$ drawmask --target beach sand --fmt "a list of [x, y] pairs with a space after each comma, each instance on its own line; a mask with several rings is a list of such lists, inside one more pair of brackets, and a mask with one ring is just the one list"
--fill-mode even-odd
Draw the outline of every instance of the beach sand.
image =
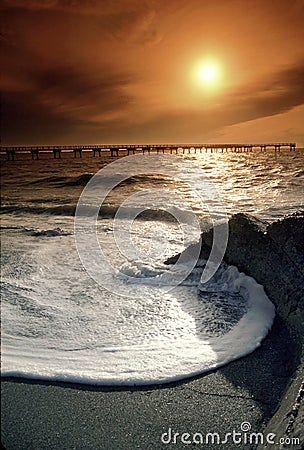
[[[259, 348], [248, 356], [233, 362], [215, 371], [193, 379], [167, 385], [129, 388], [111, 388], [27, 380], [2, 379], [2, 442], [7, 450], [33, 449], [38, 450], [80, 449], [95, 450], [100, 449], [111, 450], [137, 449], [154, 450], [168, 448], [216, 448], [235, 449], [235, 445], [231, 441], [221, 447], [216, 444], [207, 446], [182, 444], [178, 437], [173, 445], [173, 432], [193, 434], [197, 432], [204, 434], [217, 431], [223, 440], [226, 432], [241, 431], [242, 422], [250, 422], [252, 432], [260, 432], [276, 408], [293, 372], [293, 346], [286, 326], [277, 318], [272, 330]], [[170, 427], [172, 431], [171, 444], [162, 443], [161, 438], [163, 433], [168, 433]], [[242, 444], [240, 448], [247, 449], [255, 448], [254, 444]], [[170, 436], [166, 434], [163, 440], [168, 441]]]

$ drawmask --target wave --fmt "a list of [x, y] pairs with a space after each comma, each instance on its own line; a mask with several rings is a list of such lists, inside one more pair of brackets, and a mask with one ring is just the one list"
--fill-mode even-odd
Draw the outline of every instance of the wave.
[[72, 216], [75, 214], [76, 206], [74, 205], [60, 205], [51, 207], [47, 204], [46, 204], [42, 206], [26, 205], [10, 205], [2, 206], [0, 211], [2, 215], [3, 214], [11, 213], [20, 215], [23, 214], [52, 215], [61, 215]]
[[39, 184], [50, 183], [63, 182], [69, 179], [69, 177], [63, 176], [51, 176], [47, 177], [36, 180], [31, 181], [30, 184], [34, 185]]
[[170, 178], [157, 175], [150, 175], [146, 174], [148, 175], [138, 175], [132, 176], [120, 183], [120, 186], [129, 185], [139, 183], [145, 183], [150, 182], [154, 185], [160, 184], [161, 186], [164, 182], [167, 183], [170, 181]]
[[43, 230], [43, 229], [32, 228], [20, 226], [0, 226], [0, 230], [16, 231], [24, 233], [32, 236], [39, 237], [51, 237], [64, 236], [68, 236], [72, 234], [72, 233], [66, 231], [58, 227], [51, 229], [47, 229]]
[[31, 181], [30, 184], [33, 185], [53, 184], [57, 184], [57, 187], [74, 186], [85, 186], [90, 180], [93, 176], [95, 174], [91, 173], [84, 173], [84, 174], [77, 176], [50, 176]]
[[60, 184], [59, 187], [74, 186], [86, 186], [87, 184], [93, 176], [94, 175], [90, 173], [86, 173], [76, 177], [71, 177]]
[[70, 233], [65, 231], [58, 227], [54, 229], [32, 231], [32, 236], [40, 237], [43, 236], [48, 237], [67, 236], [72, 234]]
[[298, 172], [293, 176], [298, 177], [303, 177], [304, 175], [304, 170], [299, 170], [299, 172]]
[[[91, 179], [94, 175], [93, 173], [84, 173], [78, 176], [52, 176], [43, 178], [30, 182], [30, 184], [35, 185], [51, 184], [59, 188], [75, 186], [86, 186]], [[157, 175], [138, 175], [132, 176], [121, 182], [117, 184], [116, 188], [139, 183], [150, 183], [162, 185], [166, 183], [170, 182], [170, 178]], [[115, 174], [111, 177], [107, 177], [103, 176], [99, 179], [103, 184], [107, 185], [108, 183], [112, 184], [116, 177], [119, 182], [119, 174]]]
[[[124, 207], [105, 205], [99, 209], [99, 218], [113, 219], [118, 211], [119, 209], [120, 218], [129, 219], [136, 217], [136, 219], [146, 221], [151, 221], [155, 220], [169, 222], [177, 222], [173, 215], [174, 211], [172, 209], [172, 214], [164, 210], [153, 208], [142, 211], [141, 208]], [[76, 205], [64, 205], [50, 206], [47, 204], [43, 206], [25, 205], [11, 205], [3, 206], [0, 211], [3, 214], [13, 213], [19, 215], [25, 214], [42, 215], [51, 215], [74, 216], [76, 211]], [[95, 208], [88, 206], [82, 209], [82, 213], [89, 216], [95, 214]]]

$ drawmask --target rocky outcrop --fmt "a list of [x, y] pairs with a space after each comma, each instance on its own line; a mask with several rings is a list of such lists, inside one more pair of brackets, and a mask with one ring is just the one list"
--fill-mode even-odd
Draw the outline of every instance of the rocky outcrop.
[[[229, 221], [229, 236], [228, 243], [224, 258], [227, 263], [237, 266], [239, 270], [256, 279], [257, 282], [263, 285], [268, 296], [275, 305], [277, 313], [287, 325], [294, 342], [296, 354], [296, 366], [288, 389], [277, 410], [265, 429], [265, 433], [275, 433], [279, 437], [289, 442], [288, 449], [300, 449], [304, 441], [304, 432], [303, 425], [304, 415], [303, 408], [304, 386], [303, 382], [304, 368], [304, 353], [303, 349], [304, 339], [304, 213], [301, 212], [271, 224], [257, 219], [247, 214], [236, 214]], [[213, 239], [213, 230], [202, 233], [201, 257], [206, 259], [209, 255]], [[173, 263], [178, 259], [178, 255], [167, 261], [168, 264]], [[300, 445], [287, 439], [298, 438]], [[191, 248], [186, 250], [190, 258], [192, 253]], [[280, 444], [279, 448], [287, 448]]]
[[[304, 393], [304, 385], [303, 381], [304, 369], [303, 359], [304, 355], [303, 347], [304, 339], [304, 216], [300, 214], [295, 215], [267, 226], [266, 224], [246, 215], [238, 214], [231, 219], [229, 225], [230, 233], [225, 258], [228, 263], [236, 265], [241, 270], [253, 277], [264, 286], [267, 295], [276, 306], [277, 313], [287, 324], [295, 345], [297, 361], [300, 366], [296, 370], [293, 378], [277, 410], [267, 425], [264, 433], [274, 433], [278, 438], [282, 439], [277, 448], [282, 450], [287, 446], [291, 449], [301, 449], [304, 442], [304, 407], [303, 403]], [[264, 444], [258, 449], [267, 448]]]
[[[264, 431], [264, 435], [272, 433], [276, 435], [275, 441], [277, 444], [275, 448], [279, 450], [283, 450], [287, 448], [293, 450], [299, 450], [303, 449], [304, 437], [304, 431], [303, 427], [304, 419], [304, 365], [303, 363], [295, 373], [291, 382], [281, 402], [272, 418], [269, 421]], [[264, 444], [258, 446], [258, 450], [274, 448], [273, 444]]]
[[[259, 283], [263, 285], [268, 296], [275, 305], [278, 314], [287, 324], [295, 342], [298, 357], [300, 360], [303, 354], [304, 330], [304, 215], [300, 213], [269, 225], [250, 216], [243, 214], [237, 214], [229, 220], [229, 238], [225, 256], [226, 262], [237, 266], [240, 270], [256, 279]], [[207, 237], [202, 237], [204, 242], [210, 246], [210, 231]]]

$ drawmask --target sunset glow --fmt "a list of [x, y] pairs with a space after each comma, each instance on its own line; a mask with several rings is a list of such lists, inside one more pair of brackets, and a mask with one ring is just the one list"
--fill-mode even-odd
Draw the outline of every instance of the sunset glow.
[[139, 2], [134, 0], [112, 2], [57, 0], [42, 2], [35, 0], [5, 0], [0, 8], [3, 26], [0, 35], [0, 43], [2, 54], [2, 77], [0, 84], [2, 95], [1, 139], [3, 144], [69, 143], [154, 142], [234, 141], [239, 137], [246, 141], [294, 141], [304, 145], [303, 121], [304, 33], [304, 4], [301, 0], [269, 2], [260, 0], [252, 2], [231, 1], [189, 0]]

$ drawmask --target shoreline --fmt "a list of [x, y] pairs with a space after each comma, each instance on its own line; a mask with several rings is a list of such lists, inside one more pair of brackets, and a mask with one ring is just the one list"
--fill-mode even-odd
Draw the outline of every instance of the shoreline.
[[[217, 432], [222, 437], [234, 429], [239, 431], [242, 422], [250, 422], [253, 432], [259, 432], [271, 416], [286, 388], [294, 368], [290, 356], [294, 350], [288, 331], [280, 319], [276, 318], [273, 328], [257, 350], [243, 358], [233, 361], [219, 369], [191, 379], [160, 385], [129, 387], [106, 387], [68, 383], [6, 378], [1, 379], [2, 391], [2, 442], [7, 450], [19, 450], [28, 448], [43, 449], [133, 449], [140, 448], [163, 449], [164, 445], [161, 441], [161, 435], [170, 428], [177, 432], [199, 433]], [[252, 449], [256, 446], [244, 445], [244, 449]], [[233, 443], [223, 448], [233, 450]], [[282, 367], [282, 358], [289, 363]], [[218, 444], [207, 448], [218, 448]], [[175, 448], [185, 448], [181, 444]]]
[[[272, 329], [259, 348], [252, 353], [215, 370], [191, 379], [161, 385], [137, 387], [104, 387], [19, 379], [2, 379], [2, 442], [7, 450], [22, 450], [27, 448], [60, 450], [65, 449], [136, 449], [191, 448], [188, 444], [164, 444], [161, 440], [162, 434], [172, 430], [179, 433], [218, 433], [222, 436], [235, 430], [239, 432], [242, 422], [249, 422], [252, 432], [274, 433], [280, 438], [299, 437], [303, 443], [303, 430], [301, 424], [303, 410], [300, 363], [302, 359], [303, 330], [301, 326], [303, 315], [303, 285], [301, 263], [304, 256], [298, 249], [302, 245], [303, 213], [269, 225], [265, 231], [265, 223], [243, 214], [239, 214], [230, 219], [230, 237], [225, 259], [253, 277], [264, 286], [270, 298], [277, 305], [277, 315]], [[203, 251], [210, 243], [210, 233], [205, 233]], [[224, 449], [235, 450], [235, 443], [226, 443]], [[241, 448], [251, 450], [258, 446], [246, 443]], [[270, 268], [274, 265], [276, 272], [267, 278]], [[219, 448], [217, 444], [208, 444], [207, 449]], [[298, 449], [302, 447], [289, 445], [289, 449]], [[264, 443], [259, 449], [268, 448]], [[200, 448], [194, 444], [192, 448]]]

